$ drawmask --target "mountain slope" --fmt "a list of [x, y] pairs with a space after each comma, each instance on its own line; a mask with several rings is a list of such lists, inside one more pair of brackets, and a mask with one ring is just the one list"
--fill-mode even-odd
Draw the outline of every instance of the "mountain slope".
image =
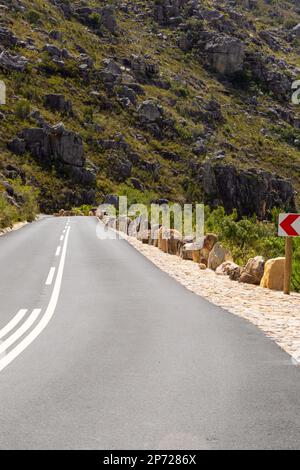
[[299, 78], [300, 29], [294, 28], [300, 21], [300, 10], [295, 0], [282, 2], [257, 0], [231, 1], [170, 0], [106, 2], [101, 1], [71, 2], [59, 0], [4, 0], [0, 9], [0, 79], [5, 81], [7, 89], [7, 105], [1, 106], [0, 137], [0, 178], [11, 186], [9, 195], [5, 186], [3, 191], [10, 204], [22, 205], [18, 198], [22, 184], [38, 189], [41, 210], [48, 212], [70, 207], [101, 202], [107, 193], [128, 194], [130, 201], [148, 202], [164, 199], [181, 202], [204, 201], [214, 206], [224, 204], [228, 211], [237, 206], [241, 215], [256, 212], [263, 219], [274, 205], [293, 210], [295, 206], [292, 186], [281, 178], [290, 178], [294, 189], [298, 192], [300, 188], [300, 122], [297, 114], [299, 107], [291, 104], [292, 83]]

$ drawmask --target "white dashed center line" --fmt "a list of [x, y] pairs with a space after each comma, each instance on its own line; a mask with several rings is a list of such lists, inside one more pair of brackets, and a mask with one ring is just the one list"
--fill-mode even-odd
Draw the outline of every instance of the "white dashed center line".
[[61, 246], [58, 246], [56, 252], [55, 256], [58, 257], [60, 254], [61, 250]]
[[54, 276], [56, 267], [55, 269], [55, 267], [51, 267], [46, 281], [46, 285], [50, 286], [52, 283]]

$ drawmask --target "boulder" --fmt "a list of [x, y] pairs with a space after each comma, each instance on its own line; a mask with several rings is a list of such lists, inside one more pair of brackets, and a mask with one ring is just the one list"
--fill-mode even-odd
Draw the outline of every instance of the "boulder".
[[161, 121], [163, 116], [163, 108], [151, 100], [147, 100], [145, 101], [139, 105], [137, 111], [140, 117], [143, 121], [152, 123]]
[[181, 23], [183, 19], [181, 15], [183, 8], [188, 3], [187, 0], [162, 0], [154, 2], [154, 8], [153, 15], [156, 21], [163, 25], [177, 25]]
[[217, 242], [210, 253], [208, 260], [208, 268], [214, 271], [222, 264], [226, 261], [230, 261], [233, 262], [233, 259], [231, 254], [229, 250], [225, 248], [218, 242]]
[[297, 24], [297, 25], [293, 27], [292, 32], [297, 36], [295, 37], [300, 38], [300, 23]]
[[258, 256], [254, 258], [253, 258], [248, 261], [246, 265], [243, 269], [241, 273], [240, 282], [249, 284], [260, 285], [264, 272], [265, 262], [264, 258], [262, 256]]
[[103, 7], [101, 11], [101, 25], [103, 25], [105, 29], [109, 31], [110, 33], [115, 35], [118, 31], [118, 27], [117, 22], [115, 9], [112, 5], [108, 5], [104, 7]]
[[82, 167], [84, 166], [85, 160], [83, 144], [82, 138], [76, 133], [72, 131], [66, 130], [62, 122], [52, 127], [49, 134], [50, 138], [50, 142], [52, 153], [54, 160], [59, 160], [64, 163], [75, 166]]
[[61, 41], [62, 41], [63, 37], [63, 33], [61, 31], [55, 30], [51, 30], [49, 33], [49, 37], [54, 40]]
[[260, 83], [265, 90], [272, 93], [278, 99], [285, 102], [290, 101], [293, 78], [291, 73], [281, 59], [276, 59], [272, 56], [267, 56], [260, 51], [248, 52], [245, 60], [244, 69], [250, 76], [254, 80]]
[[182, 246], [181, 253], [181, 257], [185, 260], [190, 260], [198, 262], [200, 262], [200, 251], [203, 245], [202, 243], [198, 244], [193, 242], [191, 243], [186, 243]]
[[17, 71], [24, 72], [27, 67], [28, 61], [29, 63], [28, 59], [22, 56], [18, 55], [13, 55], [8, 52], [9, 51], [4, 50], [4, 51], [0, 53], [0, 68], [10, 71]]
[[168, 252], [168, 242], [166, 233], [166, 229], [163, 227], [162, 226], [159, 230], [158, 235], [158, 248], [162, 251], [166, 253]]
[[155, 78], [159, 77], [159, 67], [157, 63], [147, 58], [147, 60], [144, 56], [138, 55], [132, 55], [129, 60], [125, 60], [125, 65], [131, 68], [132, 73], [138, 82], [145, 83], [151, 82]]
[[231, 280], [238, 280], [240, 276], [241, 269], [238, 265], [231, 261], [226, 261], [220, 265], [216, 270], [216, 274], [219, 275], [224, 275], [229, 276]]
[[215, 234], [211, 233], [207, 233], [204, 238], [203, 248], [210, 252], [213, 248], [214, 247], [218, 240], [218, 236]]
[[284, 279], [285, 257], [278, 257], [280, 258], [271, 259], [267, 261], [265, 265], [264, 274], [260, 284], [261, 287], [270, 289], [275, 290], [282, 291], [284, 288]]
[[201, 239], [195, 243], [194, 242], [190, 243], [186, 243], [182, 245], [181, 253], [180, 253], [183, 259], [187, 259], [192, 260], [195, 262], [205, 264], [207, 267], [209, 255], [215, 244], [217, 243], [218, 239], [217, 235], [210, 233], [208, 233]]
[[167, 229], [169, 230], [165, 231], [165, 235], [167, 238], [167, 252], [170, 254], [175, 255], [179, 255], [181, 247], [182, 247], [182, 234], [178, 231], [174, 229]]
[[72, 103], [70, 100], [66, 100], [63, 94], [48, 94], [44, 96], [45, 106], [52, 110], [71, 115], [72, 113]]
[[221, 34], [215, 36], [211, 41], [206, 44], [205, 49], [206, 54], [209, 62], [212, 67], [218, 72], [223, 75], [231, 75], [237, 72], [242, 70], [245, 53], [245, 49], [244, 45], [241, 40], [237, 38]]
[[149, 244], [149, 243], [151, 236], [151, 231], [149, 230], [146, 230], [138, 232], [138, 240], [139, 240], [144, 244]]
[[15, 36], [11, 30], [5, 27], [0, 26], [0, 45], [4, 47], [5, 48], [12, 48], [16, 46], [18, 42], [18, 38]]
[[43, 48], [43, 52], [44, 52], [48, 53], [51, 57], [63, 58], [62, 48], [61, 50], [58, 46], [51, 44], [45, 44], [45, 46]]

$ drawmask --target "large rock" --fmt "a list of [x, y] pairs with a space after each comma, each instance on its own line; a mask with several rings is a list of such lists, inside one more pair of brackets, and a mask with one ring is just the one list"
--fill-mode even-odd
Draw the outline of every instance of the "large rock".
[[290, 181], [262, 170], [251, 169], [247, 170], [239, 170], [231, 165], [218, 164], [214, 166], [209, 160], [202, 166], [202, 180], [204, 195], [204, 202], [214, 208], [223, 205], [227, 213], [231, 213], [233, 209], [237, 209], [239, 216], [250, 216], [255, 214], [261, 219], [267, 218], [270, 214], [273, 208], [279, 207], [289, 212], [293, 212], [296, 210], [294, 189]]
[[250, 259], [247, 263], [245, 267], [242, 271], [240, 279], [240, 282], [249, 284], [260, 285], [260, 283], [264, 274], [265, 261], [263, 257], [261, 256], [257, 256], [257, 257]]
[[72, 103], [70, 100], [66, 100], [63, 94], [47, 94], [44, 99], [45, 101], [45, 106], [52, 110], [53, 111], [59, 111], [57, 112], [65, 113], [71, 115], [72, 113]]
[[116, 15], [115, 8], [111, 5], [107, 5], [102, 8], [97, 7], [93, 8], [86, 6], [82, 6], [75, 8], [74, 12], [79, 21], [88, 26], [101, 33], [103, 28], [113, 34], [117, 34], [118, 28]]
[[212, 233], [208, 233], [196, 242], [190, 242], [182, 243], [180, 254], [182, 258], [188, 260], [192, 260], [195, 262], [205, 264], [207, 267], [208, 263], [208, 260], [210, 253], [218, 240], [218, 236]]
[[104, 27], [106, 29], [112, 34], [116, 34], [118, 30], [118, 28], [115, 9], [112, 5], [107, 5], [102, 9], [101, 14], [101, 23]]
[[82, 138], [77, 133], [67, 130], [62, 123], [52, 126], [46, 126], [43, 128], [27, 128], [22, 131], [19, 138], [14, 140], [7, 145], [11, 151], [18, 150], [18, 153], [24, 153], [24, 150], [29, 153], [43, 166], [49, 168], [54, 164], [58, 171], [63, 174], [68, 176], [78, 183], [93, 184], [95, 177], [93, 173], [84, 169], [85, 161], [85, 157]]
[[180, 254], [183, 260], [190, 260], [195, 261], [199, 256], [200, 258], [200, 250], [202, 247], [203, 246], [202, 243], [200, 245], [194, 242], [190, 242], [192, 243], [187, 243], [183, 244]]
[[261, 281], [260, 286], [264, 288], [281, 291], [284, 289], [284, 276], [285, 258], [283, 257], [274, 259], [268, 260], [265, 265], [264, 275]]
[[28, 63], [28, 59], [22, 56], [18, 55], [13, 55], [8, 52], [8, 51], [4, 50], [4, 51], [0, 53], [0, 70], [2, 67], [2, 69], [10, 71], [17, 71], [24, 72], [26, 68]]
[[221, 74], [226, 75], [231, 75], [237, 72], [242, 70], [245, 53], [245, 49], [244, 45], [240, 39], [224, 35], [216, 35], [211, 41], [206, 44], [205, 49], [208, 60], [211, 65], [215, 70]]
[[229, 250], [225, 248], [218, 242], [217, 242], [210, 253], [208, 260], [208, 268], [214, 271], [226, 261], [230, 261], [233, 262], [233, 259], [231, 254]]
[[216, 274], [218, 275], [229, 276], [231, 280], [239, 280], [240, 276], [241, 270], [240, 266], [231, 261], [226, 261], [220, 265], [216, 270]]
[[[291, 89], [293, 81], [293, 74], [283, 62], [282, 60], [276, 59], [272, 56], [267, 56], [258, 50], [257, 52], [248, 53], [245, 60], [244, 69], [250, 76], [253, 80], [259, 82], [264, 89], [269, 93], [272, 92], [275, 98], [284, 102], [289, 102], [291, 98]], [[294, 75], [298, 72], [294, 69]]]
[[143, 83], [146, 83], [150, 81], [159, 76], [159, 67], [157, 63], [147, 58], [147, 60], [144, 56], [138, 55], [132, 55], [129, 60], [125, 60], [125, 66], [130, 67], [133, 74], [137, 80]]
[[181, 14], [182, 12], [182, 8], [188, 3], [187, 0], [162, 0], [154, 2], [154, 17], [156, 21], [163, 25], [176, 25], [182, 22], [182, 18]]
[[292, 32], [297, 36], [295, 37], [300, 38], [300, 23], [297, 24], [297, 25], [293, 27]]
[[11, 48], [16, 46], [18, 42], [18, 38], [15, 36], [11, 30], [5, 27], [0, 26], [0, 45], [6, 48]]
[[218, 236], [214, 234], [210, 233], [209, 233], [200, 239], [196, 244], [197, 247], [198, 245], [198, 249], [193, 252], [193, 256], [192, 257], [193, 261], [203, 264], [208, 265], [208, 260], [210, 253], [217, 242], [218, 240]]
[[52, 127], [49, 134], [51, 147], [53, 158], [59, 160], [63, 163], [79, 167], [83, 167], [85, 163], [85, 158], [82, 138], [76, 133], [72, 131], [67, 130], [62, 123], [60, 123]]
[[158, 122], [162, 120], [163, 115], [163, 111], [162, 107], [151, 100], [147, 100], [142, 103], [139, 106], [137, 110], [140, 117], [143, 121], [151, 123]]

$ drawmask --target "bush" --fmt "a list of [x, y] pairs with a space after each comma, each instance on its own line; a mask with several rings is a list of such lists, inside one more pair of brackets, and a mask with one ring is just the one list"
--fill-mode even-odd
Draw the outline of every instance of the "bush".
[[28, 101], [26, 100], [22, 100], [18, 102], [15, 109], [15, 113], [18, 118], [24, 120], [22, 119], [26, 119], [30, 113], [30, 105]]
[[37, 24], [40, 20], [40, 14], [35, 10], [29, 10], [26, 15], [26, 17], [29, 23], [33, 24]]
[[[220, 207], [211, 211], [207, 206], [205, 209], [205, 228], [206, 232], [213, 232], [217, 234], [220, 240], [232, 253], [235, 262], [241, 265], [245, 265], [250, 258], [260, 255], [268, 259], [284, 256], [285, 252], [285, 239], [277, 236], [277, 229], [278, 211], [273, 211], [273, 222], [264, 222], [258, 221], [256, 217], [238, 219], [236, 210], [230, 215], [226, 215], [224, 208]], [[300, 237], [294, 240], [293, 268], [292, 287], [294, 291], [300, 292]]]
[[17, 209], [13, 206], [8, 203], [3, 194], [0, 194], [0, 228], [12, 227], [13, 223], [17, 220]]
[[38, 191], [30, 186], [23, 186], [20, 180], [15, 180], [10, 184], [12, 184], [14, 192], [17, 196], [19, 205], [18, 207], [11, 204], [5, 199], [4, 193], [0, 193], [0, 228], [11, 227], [16, 221], [25, 221], [32, 222], [35, 218], [39, 211], [38, 201]]
[[92, 13], [89, 17], [89, 22], [92, 26], [92, 27], [96, 28], [100, 26], [101, 22], [101, 18], [99, 14], [97, 13]]

